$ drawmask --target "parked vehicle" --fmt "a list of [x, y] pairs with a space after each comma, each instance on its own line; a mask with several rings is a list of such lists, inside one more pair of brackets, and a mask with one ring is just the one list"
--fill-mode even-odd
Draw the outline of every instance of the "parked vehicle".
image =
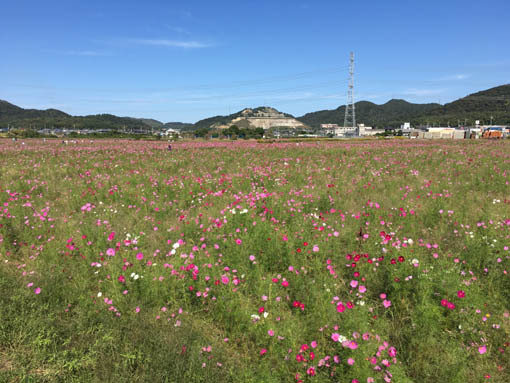
[[493, 139], [498, 139], [503, 138], [503, 128], [499, 127], [488, 127], [490, 128], [485, 129], [482, 135], [482, 138]]

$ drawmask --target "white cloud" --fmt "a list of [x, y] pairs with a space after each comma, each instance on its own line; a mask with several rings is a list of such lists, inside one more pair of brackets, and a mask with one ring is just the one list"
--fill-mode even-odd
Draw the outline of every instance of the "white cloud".
[[469, 74], [455, 74], [453, 75], [449, 75], [445, 76], [435, 79], [435, 81], [457, 81], [466, 79], [472, 76]]
[[416, 89], [412, 88], [414, 89], [408, 89], [402, 92], [401, 94], [405, 95], [414, 96], [429, 96], [441, 94], [445, 92], [445, 89], [440, 89], [432, 88], [426, 89], [428, 88], [420, 89]]
[[166, 25], [166, 27], [170, 30], [179, 34], [191, 35], [191, 32], [181, 27], [176, 26]]
[[105, 56], [109, 55], [108, 53], [95, 51], [91, 50], [67, 50], [69, 51], [59, 52], [62, 54], [74, 56]]
[[89, 56], [100, 56], [105, 54], [102, 54], [102, 53], [94, 51], [66, 51], [68, 52], [64, 52], [68, 55]]
[[194, 41], [175, 40], [163, 39], [129, 39], [128, 42], [136, 44], [154, 46], [174, 47], [181, 48], [207, 48], [213, 46], [202, 42]]

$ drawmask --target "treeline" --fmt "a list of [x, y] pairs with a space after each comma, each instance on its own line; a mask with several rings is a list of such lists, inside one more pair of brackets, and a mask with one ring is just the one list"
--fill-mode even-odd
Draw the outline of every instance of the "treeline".
[[234, 139], [258, 139], [263, 138], [264, 134], [264, 129], [262, 128], [248, 129], [250, 128], [242, 129], [235, 125], [233, 125], [226, 129], [215, 129], [201, 128], [193, 132], [195, 137], [225, 138]]
[[130, 130], [141, 129], [150, 130], [154, 128], [145, 123], [135, 119], [118, 117], [111, 115], [93, 115], [95, 116], [75, 117], [70, 116], [66, 117], [45, 117], [18, 119], [8, 118], [0, 118], [0, 128], [4, 128], [11, 127], [16, 128], [40, 130], [45, 128], [50, 129], [56, 128], [61, 129], [65, 128], [70, 129], [77, 129], [81, 130], [86, 129], [95, 130], [100, 129], [123, 130]]

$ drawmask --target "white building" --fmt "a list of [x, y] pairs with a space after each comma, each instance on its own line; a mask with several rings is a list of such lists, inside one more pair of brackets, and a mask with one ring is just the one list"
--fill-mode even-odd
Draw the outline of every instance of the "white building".
[[335, 137], [340, 137], [353, 136], [357, 135], [357, 129], [353, 127], [341, 127], [336, 124], [321, 124], [321, 129], [323, 129], [325, 134], [328, 135], [332, 134]]
[[169, 128], [161, 133], [162, 136], [171, 136], [175, 135], [180, 136], [180, 132], [177, 130], [170, 128]]

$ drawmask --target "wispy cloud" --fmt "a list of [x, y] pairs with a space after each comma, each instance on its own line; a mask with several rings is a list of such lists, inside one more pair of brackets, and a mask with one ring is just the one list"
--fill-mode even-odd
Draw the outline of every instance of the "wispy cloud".
[[127, 42], [134, 44], [153, 46], [173, 47], [180, 48], [187, 48], [191, 49], [212, 47], [213, 45], [197, 41], [174, 40], [166, 39], [128, 39]]
[[166, 25], [166, 27], [170, 30], [179, 34], [190, 35], [191, 35], [191, 32], [181, 27], [176, 26]]
[[445, 92], [445, 89], [430, 88], [426, 88], [418, 89], [412, 88], [414, 89], [408, 89], [402, 92], [401, 93], [401, 94], [409, 96], [430, 96], [437, 95], [441, 94]]
[[469, 74], [453, 74], [455, 75], [450, 75], [441, 77], [435, 80], [438, 81], [457, 81], [466, 79], [472, 76]]
[[104, 52], [101, 52], [89, 50], [68, 50], [68, 51], [61, 52], [66, 55], [79, 56], [105, 56], [110, 55]]

